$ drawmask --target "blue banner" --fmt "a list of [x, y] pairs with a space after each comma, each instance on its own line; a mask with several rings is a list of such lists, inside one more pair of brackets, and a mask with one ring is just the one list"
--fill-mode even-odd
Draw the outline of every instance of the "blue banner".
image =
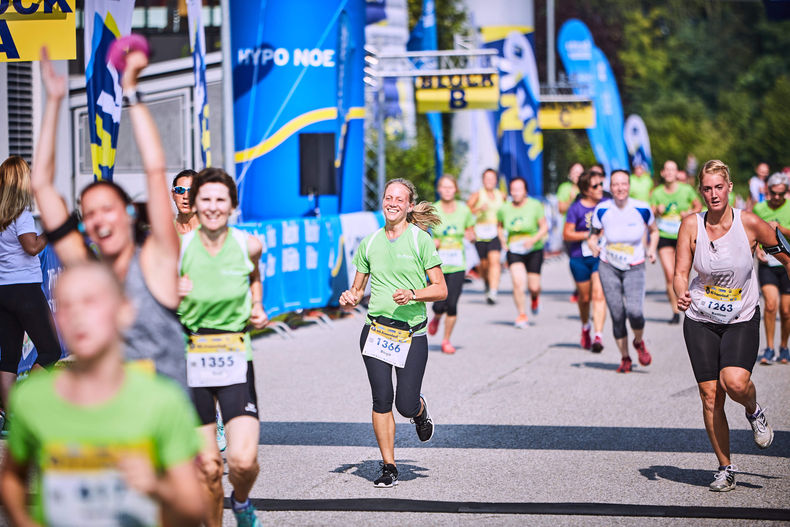
[[[299, 133], [334, 133], [336, 142], [342, 134], [342, 156], [338, 159], [343, 172], [336, 177], [341, 185], [337, 195], [319, 196], [317, 205], [324, 214], [361, 210], [363, 186], [363, 126], [364, 112], [363, 75], [364, 59], [361, 49], [364, 42], [365, 10], [363, 0], [304, 0], [300, 2], [230, 2], [233, 77], [236, 168], [242, 218], [245, 222], [294, 217], [310, 212], [314, 207], [313, 199], [299, 194]], [[345, 134], [337, 128], [341, 118], [346, 127]], [[346, 38], [345, 47], [341, 49], [341, 38]], [[340, 63], [344, 72], [338, 73]]]
[[534, 32], [525, 28], [492, 27], [482, 28], [484, 37], [490, 36], [483, 46], [498, 50], [500, 57], [500, 109], [496, 112], [492, 112], [492, 125], [496, 134], [500, 160], [500, 171], [508, 182], [517, 176], [526, 179], [529, 196], [543, 197], [542, 155], [543, 149], [543, 136], [538, 124], [539, 88], [538, 74], [534, 53]]
[[648, 132], [645, 123], [639, 115], [633, 114], [626, 119], [623, 133], [632, 168], [641, 165], [650, 173], [653, 174], [653, 162], [651, 149]]
[[194, 86], [194, 98], [193, 105], [195, 117], [200, 134], [200, 142], [202, 166], [207, 167], [211, 165], [209, 115], [208, 96], [206, 82], [205, 43], [205, 33], [202, 15], [202, 0], [187, 0], [188, 17], [190, 37], [190, 43], [193, 60]]
[[606, 172], [610, 174], [614, 169], [630, 170], [628, 156], [623, 136], [624, 122], [624, 117], [622, 105], [615, 77], [607, 59], [601, 50], [595, 46], [593, 53], [593, 64], [595, 75], [595, 94], [594, 101], [597, 125], [602, 131], [608, 153], [610, 169]]

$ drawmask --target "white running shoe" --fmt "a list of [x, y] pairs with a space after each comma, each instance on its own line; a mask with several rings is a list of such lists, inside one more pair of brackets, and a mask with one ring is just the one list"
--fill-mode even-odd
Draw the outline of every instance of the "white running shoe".
[[738, 470], [734, 465], [729, 465], [717, 471], [714, 477], [714, 481], [709, 486], [710, 490], [716, 492], [726, 492], [732, 490], [736, 487], [735, 474]]
[[752, 428], [755, 442], [759, 448], [764, 449], [768, 448], [772, 443], [774, 437], [774, 433], [765, 416], [766, 408], [761, 408], [756, 418], [747, 414], [746, 416]]

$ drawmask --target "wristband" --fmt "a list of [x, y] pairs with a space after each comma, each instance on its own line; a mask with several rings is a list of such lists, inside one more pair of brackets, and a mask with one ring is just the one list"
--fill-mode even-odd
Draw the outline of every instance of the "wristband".
[[45, 231], [44, 234], [46, 236], [48, 243], [55, 243], [60, 240], [73, 231], [79, 230], [80, 222], [78, 214], [75, 210], [69, 216], [60, 226], [50, 231]]
[[123, 93], [122, 100], [124, 107], [129, 107], [137, 104], [143, 102], [142, 94], [136, 88], [131, 91], [126, 91]]

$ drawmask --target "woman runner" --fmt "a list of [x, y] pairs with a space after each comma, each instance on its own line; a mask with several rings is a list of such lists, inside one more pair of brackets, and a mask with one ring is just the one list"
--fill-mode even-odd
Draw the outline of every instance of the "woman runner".
[[[724, 408], [726, 396], [743, 406], [757, 446], [766, 449], [773, 441], [773, 432], [767, 421], [764, 409], [757, 403], [756, 390], [750, 376], [758, 354], [760, 326], [759, 291], [752, 257], [758, 243], [767, 247], [777, 245], [776, 235], [768, 224], [752, 213], [731, 208], [727, 200], [732, 187], [728, 166], [718, 160], [710, 160], [703, 165], [699, 176], [700, 191], [709, 211], [685, 217], [679, 230], [674, 279], [674, 291], [678, 299], [677, 307], [686, 313], [683, 326], [685, 341], [702, 402], [704, 423], [720, 467], [709, 487], [713, 491], [728, 491], [734, 488], [737, 468], [731, 464], [728, 423]], [[790, 273], [790, 257], [781, 253], [778, 258]], [[689, 285], [689, 275], [692, 265], [697, 275]]]
[[[382, 457], [381, 474], [374, 482], [375, 487], [388, 488], [398, 484], [398, 474], [394, 453], [395, 423], [392, 411], [393, 399], [399, 413], [413, 421], [419, 440], [426, 443], [433, 437], [434, 428], [421, 387], [428, 356], [427, 338], [425, 331], [427, 320], [425, 303], [446, 300], [447, 290], [438, 253], [432, 240], [424, 229], [442, 222], [428, 202], [416, 203], [416, 190], [410, 181], [399, 178], [386, 183], [382, 206], [386, 226], [363, 239], [352, 261], [357, 269], [352, 287], [341, 294], [339, 301], [341, 306], [352, 307], [358, 304], [364, 294], [367, 281], [371, 279], [371, 294], [367, 320], [360, 337], [360, 346], [371, 387], [373, 403], [372, 418], [373, 428]], [[397, 390], [393, 391], [392, 374], [393, 365], [397, 379]]]
[[486, 169], [482, 176], [483, 188], [471, 195], [467, 202], [468, 208], [476, 215], [475, 234], [476, 240], [475, 245], [480, 261], [480, 273], [484, 281], [486, 301], [491, 305], [496, 304], [501, 272], [501, 266], [500, 257], [502, 249], [497, 224], [497, 212], [505, 201], [505, 196], [497, 187], [500, 175], [493, 169]]
[[457, 319], [457, 305], [462, 290], [466, 268], [466, 260], [463, 240], [465, 236], [469, 239], [473, 239], [474, 233], [472, 228], [475, 222], [474, 216], [464, 202], [454, 199], [457, 192], [457, 182], [453, 177], [445, 175], [438, 181], [437, 188], [441, 199], [433, 204], [442, 223], [433, 229], [434, 238], [442, 264], [442, 270], [448, 290], [447, 300], [435, 302], [433, 306], [434, 316], [428, 325], [428, 335], [436, 335], [443, 314], [447, 314], [444, 329], [444, 336], [441, 346], [442, 352], [450, 354], [455, 353], [456, 349], [449, 341]]

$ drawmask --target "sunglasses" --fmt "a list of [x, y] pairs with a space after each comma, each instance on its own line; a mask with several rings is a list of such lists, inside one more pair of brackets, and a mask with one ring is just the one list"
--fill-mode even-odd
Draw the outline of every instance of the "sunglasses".
[[172, 190], [175, 194], [182, 195], [189, 191], [191, 187], [177, 186], [176, 186], [172, 188]]
[[602, 187], [602, 183], [596, 183], [598, 184], [590, 185], [591, 190], [592, 189], [596, 189]]

